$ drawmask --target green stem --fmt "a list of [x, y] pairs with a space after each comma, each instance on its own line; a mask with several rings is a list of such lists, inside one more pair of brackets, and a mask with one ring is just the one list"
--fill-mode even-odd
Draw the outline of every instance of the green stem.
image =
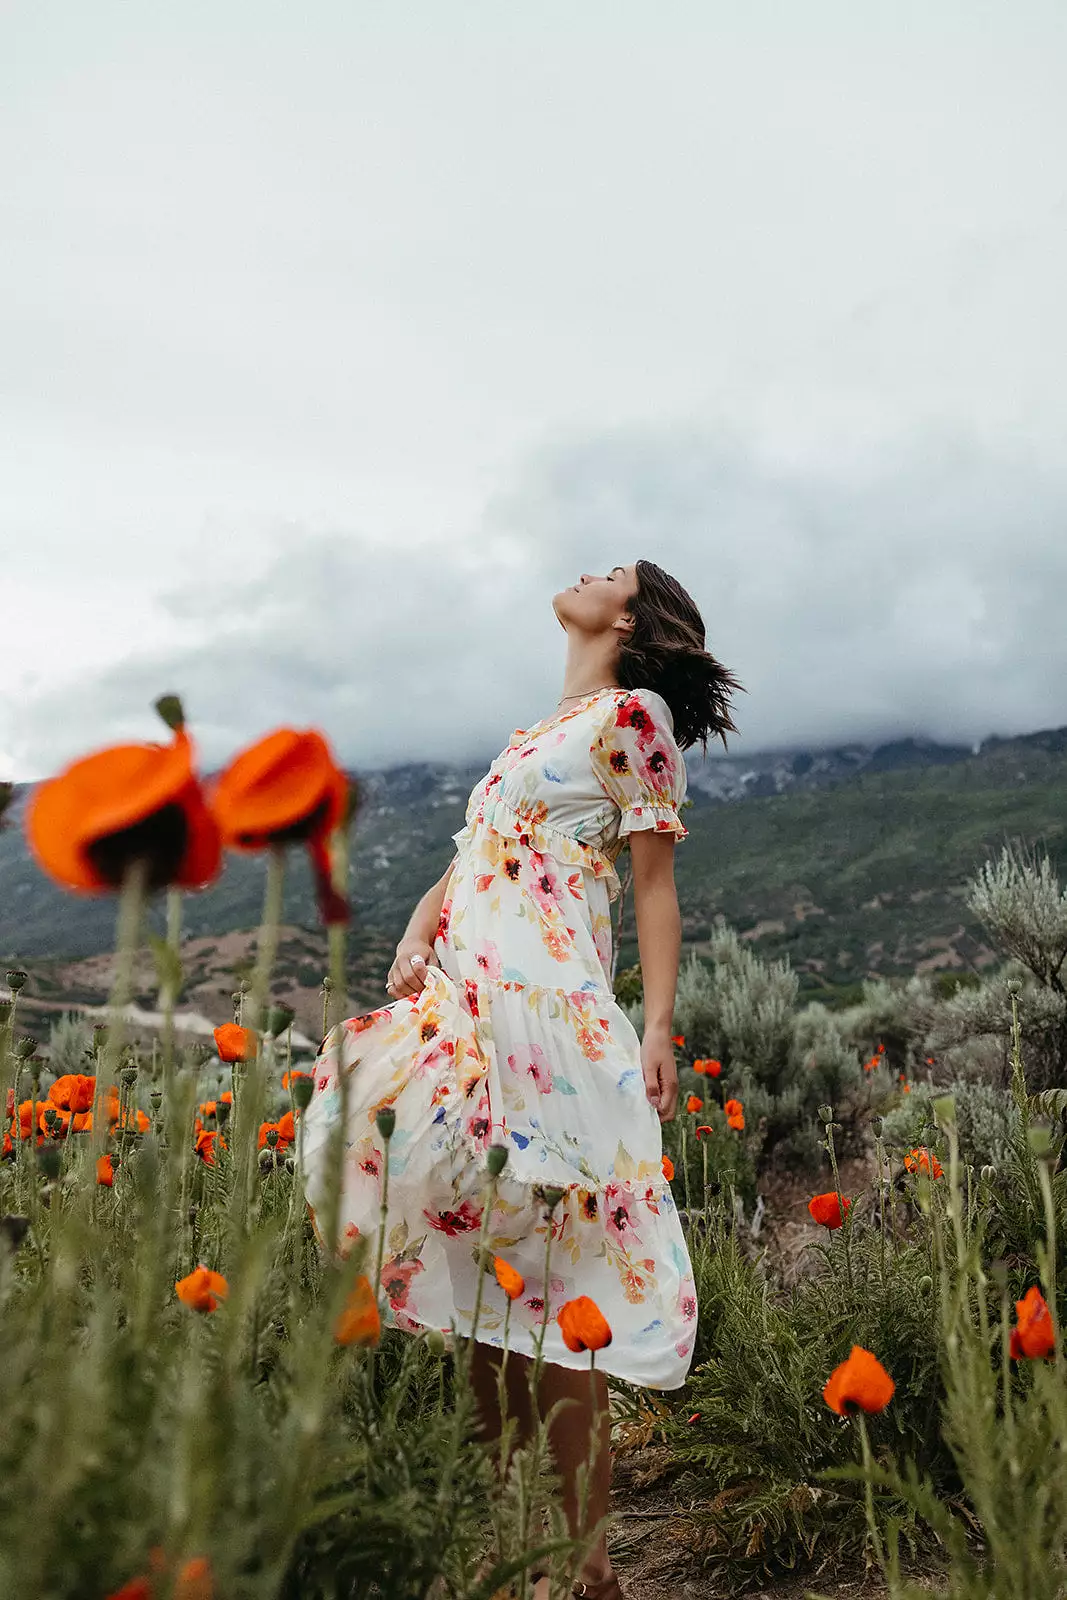
[[838, 1199], [839, 1213], [842, 1219], [842, 1241], [846, 1267], [846, 1276], [850, 1294], [854, 1293], [854, 1286], [851, 1255], [851, 1209], [846, 1213], [841, 1186], [833, 1133], [833, 1121], [826, 1124], [826, 1145], [829, 1155], [835, 1183], [835, 1191]]
[[690, 1182], [687, 1141], [687, 1122], [688, 1112], [681, 1122], [680, 1148], [683, 1173], [683, 1183], [689, 1228], [692, 1227]]
[[[163, 991], [162, 1006], [164, 1019], [163, 1038], [163, 1061], [164, 1103], [167, 1118], [171, 1117], [175, 1053], [174, 1013], [178, 996], [176, 985], [171, 982], [169, 974]], [[182, 896], [180, 889], [170, 888], [167, 893], [166, 906], [166, 942], [170, 958], [169, 967], [175, 974], [179, 969], [181, 940]]]
[[865, 1507], [868, 1526], [880, 1568], [884, 1578], [886, 1575], [886, 1563], [880, 1535], [874, 1515], [872, 1473], [873, 1465], [865, 1419], [862, 1411], [857, 1411], [856, 1416], [861, 1442], [865, 1490]]

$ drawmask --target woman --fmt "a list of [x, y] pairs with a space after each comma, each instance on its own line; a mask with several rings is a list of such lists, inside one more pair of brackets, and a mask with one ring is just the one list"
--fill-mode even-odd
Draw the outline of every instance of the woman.
[[[682, 1386], [692, 1357], [696, 1311], [691, 1265], [663, 1165], [660, 1123], [673, 1117], [678, 1089], [671, 1035], [681, 923], [673, 878], [674, 843], [688, 834], [678, 815], [687, 785], [682, 749], [733, 730], [729, 699], [738, 682], [707, 652], [701, 615], [682, 586], [653, 563], [642, 561], [581, 580], [553, 597], [554, 611], [568, 638], [564, 690], [553, 715], [515, 734], [471, 794], [454, 861], [413, 912], [387, 977], [394, 1003], [343, 1023], [325, 1042], [304, 1129], [307, 1194], [312, 1209], [324, 1203], [329, 1135], [340, 1113], [339, 1064], [349, 1074], [341, 1223], [347, 1235], [377, 1240], [385, 1149], [374, 1120], [381, 1107], [393, 1107], [383, 1289], [390, 1321], [409, 1332], [432, 1328], [470, 1337], [478, 1284], [486, 1151], [492, 1143], [507, 1147], [486, 1243], [525, 1280], [511, 1307], [495, 1277], [484, 1273], [471, 1370], [485, 1432], [498, 1432], [497, 1379], [506, 1322], [508, 1410], [531, 1428], [529, 1364], [544, 1340], [538, 1408], [571, 1398], [551, 1440], [575, 1537], [607, 1517], [610, 1473], [606, 1372], [656, 1389]], [[619, 895], [614, 859], [628, 840], [644, 991], [644, 1032], [640, 1040], [612, 994], [612, 903]], [[571, 1352], [555, 1319], [562, 1304], [581, 1295], [594, 1299], [612, 1329], [611, 1343], [597, 1354], [597, 1411], [590, 1391], [589, 1356]], [[606, 1600], [621, 1597], [602, 1533], [575, 1592]], [[584, 1528], [579, 1513], [576, 1476], [597, 1448]]]

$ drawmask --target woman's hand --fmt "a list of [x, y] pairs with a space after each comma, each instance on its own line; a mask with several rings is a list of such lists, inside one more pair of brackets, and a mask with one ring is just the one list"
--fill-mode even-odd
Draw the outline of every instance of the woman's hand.
[[389, 970], [386, 985], [388, 992], [396, 998], [408, 997], [421, 991], [425, 985], [426, 968], [430, 965], [438, 965], [431, 945], [421, 939], [408, 937], [401, 940], [397, 947], [396, 956]]
[[668, 1027], [646, 1029], [641, 1043], [641, 1061], [646, 1093], [649, 1102], [657, 1112], [661, 1122], [671, 1120], [675, 1112], [678, 1095], [678, 1081], [674, 1050]]

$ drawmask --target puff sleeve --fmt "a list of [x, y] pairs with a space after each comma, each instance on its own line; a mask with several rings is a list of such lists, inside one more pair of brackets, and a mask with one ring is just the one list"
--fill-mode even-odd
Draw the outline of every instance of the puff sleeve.
[[683, 755], [673, 737], [673, 721], [667, 702], [651, 689], [634, 689], [612, 704], [610, 714], [591, 747], [592, 766], [601, 789], [620, 808], [619, 839], [635, 831], [652, 830], [672, 833], [678, 841], [689, 836], [678, 811], [686, 795], [687, 775]]

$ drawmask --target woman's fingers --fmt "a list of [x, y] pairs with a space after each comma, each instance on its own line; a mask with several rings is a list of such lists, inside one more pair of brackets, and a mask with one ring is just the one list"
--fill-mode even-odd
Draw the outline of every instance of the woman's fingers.
[[398, 998], [403, 998], [420, 992], [425, 985], [426, 960], [419, 955], [397, 957], [390, 970], [387, 982], [387, 989]]

